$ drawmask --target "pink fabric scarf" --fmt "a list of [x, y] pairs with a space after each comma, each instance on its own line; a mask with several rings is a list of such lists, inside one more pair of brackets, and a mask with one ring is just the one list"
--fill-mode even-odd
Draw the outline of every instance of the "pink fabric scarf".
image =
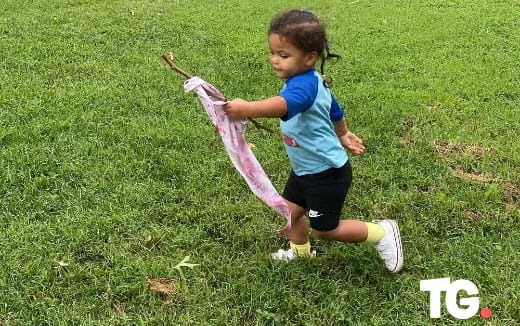
[[286, 203], [276, 190], [254, 155], [251, 150], [243, 135], [246, 127], [246, 121], [242, 120], [238, 121], [233, 121], [228, 118], [223, 109], [223, 105], [226, 105], [225, 97], [217, 88], [198, 77], [194, 77], [185, 81], [184, 88], [186, 92], [194, 91], [198, 96], [206, 111], [219, 133], [230, 158], [236, 168], [246, 181], [253, 193], [269, 206], [273, 208], [286, 219], [286, 225], [279, 232], [285, 232], [289, 230], [291, 226], [291, 217], [290, 210]]

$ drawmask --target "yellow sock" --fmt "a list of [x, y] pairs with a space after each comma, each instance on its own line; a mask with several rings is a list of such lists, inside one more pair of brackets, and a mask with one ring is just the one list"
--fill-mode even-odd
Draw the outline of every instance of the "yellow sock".
[[294, 253], [295, 252], [299, 257], [306, 256], [310, 256], [311, 254], [310, 248], [311, 250], [310, 242], [308, 241], [304, 244], [300, 244], [300, 245], [290, 242], [290, 246]]
[[365, 222], [366, 226], [367, 224], [368, 233], [366, 241], [371, 243], [376, 242], [380, 240], [384, 237], [385, 233], [384, 229], [379, 225], [374, 223]]

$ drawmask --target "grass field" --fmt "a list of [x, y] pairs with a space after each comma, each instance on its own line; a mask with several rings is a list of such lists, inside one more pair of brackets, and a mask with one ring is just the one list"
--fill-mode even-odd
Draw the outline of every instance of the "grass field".
[[[520, 140], [520, 37], [519, 0], [291, 1], [67, 0], [2, 0], [0, 8], [0, 325], [520, 325]], [[316, 259], [281, 263], [270, 260], [269, 253], [288, 244], [275, 233], [284, 220], [254, 197], [232, 166], [212, 125], [194, 95], [182, 93], [182, 77], [166, 69], [159, 55], [172, 50], [180, 67], [218, 86], [229, 98], [259, 99], [277, 94], [281, 85], [268, 64], [266, 30], [273, 14], [292, 7], [309, 9], [326, 19], [333, 52], [341, 54], [344, 59], [327, 67], [334, 80], [333, 93], [345, 108], [351, 129], [363, 139], [368, 149], [365, 155], [352, 158], [355, 179], [343, 213], [344, 218], [398, 220], [404, 242], [405, 268], [400, 275], [389, 275], [371, 245], [352, 245], [315, 241], [320, 253]], [[490, 307], [494, 314], [487, 321], [477, 316], [461, 322], [450, 316], [443, 305], [441, 320], [430, 320], [428, 294], [420, 291], [419, 280], [444, 277], [470, 280], [479, 287], [480, 307]], [[249, 127], [247, 137], [277, 189], [282, 190], [289, 168], [280, 137]], [[199, 266], [182, 269], [184, 277], [174, 267], [187, 256]], [[277, 129], [278, 121], [263, 119], [262, 123]]]

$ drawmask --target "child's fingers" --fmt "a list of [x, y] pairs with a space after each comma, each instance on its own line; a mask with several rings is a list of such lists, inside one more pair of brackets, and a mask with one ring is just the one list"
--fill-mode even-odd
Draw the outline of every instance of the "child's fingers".
[[352, 133], [352, 136], [351, 136], [356, 142], [363, 143], [362, 139], [360, 138], [356, 135]]
[[224, 112], [229, 118], [233, 113], [233, 106], [229, 104], [231, 103], [226, 103], [223, 107]]
[[347, 147], [347, 149], [351, 152], [356, 155], [362, 154], [365, 150], [365, 147], [363, 145], [355, 144], [349, 144]]

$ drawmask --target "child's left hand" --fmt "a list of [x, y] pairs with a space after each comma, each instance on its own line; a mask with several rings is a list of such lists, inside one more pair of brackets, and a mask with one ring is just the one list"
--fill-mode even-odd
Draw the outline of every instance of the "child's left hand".
[[234, 120], [244, 120], [248, 118], [248, 114], [250, 103], [250, 102], [240, 99], [234, 99], [226, 104], [224, 107], [224, 110], [229, 119]]
[[362, 140], [357, 136], [353, 133], [349, 131], [344, 135], [340, 137], [339, 138], [341, 143], [343, 147], [350, 151], [352, 153], [356, 155], [362, 154], [365, 150], [366, 149], [364, 145], [362, 144]]

